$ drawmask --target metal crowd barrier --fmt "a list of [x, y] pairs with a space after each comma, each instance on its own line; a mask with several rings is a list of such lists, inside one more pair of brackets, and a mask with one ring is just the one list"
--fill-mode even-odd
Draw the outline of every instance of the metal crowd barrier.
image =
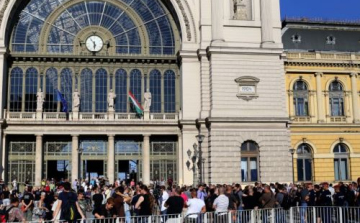
[[[234, 211], [223, 212], [219, 213], [213, 212], [189, 214], [190, 215], [166, 215], [138, 216], [134, 216], [127, 218], [90, 219], [76, 221], [79, 223], [360, 223], [360, 207], [299, 207], [293, 207], [288, 210], [285, 210], [281, 208]], [[39, 223], [39, 220], [38, 220], [28, 223]], [[65, 222], [55, 221], [55, 223], [63, 223]], [[49, 223], [52, 221], [47, 221], [43, 223]]]

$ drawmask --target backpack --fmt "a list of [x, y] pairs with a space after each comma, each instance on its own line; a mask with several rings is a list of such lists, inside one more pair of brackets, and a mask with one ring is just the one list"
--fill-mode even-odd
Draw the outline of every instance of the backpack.
[[285, 193], [283, 193], [283, 197], [284, 196], [282, 201], [281, 206], [283, 209], [288, 210], [290, 209], [291, 205], [292, 202], [290, 197], [289, 194]]
[[[14, 206], [12, 206], [8, 209], [6, 209], [6, 206], [1, 209], [0, 210], [0, 222], [8, 222], [9, 217], [9, 213]], [[12, 222], [17, 222], [16, 220]]]
[[77, 210], [76, 203], [73, 199], [69, 199], [73, 197], [71, 196], [76, 196], [74, 193], [70, 192], [68, 192], [67, 199], [68, 197], [67, 204], [62, 207], [65, 207], [61, 209], [61, 215], [63, 219], [63, 220], [73, 222], [71, 221], [75, 221], [77, 217]]

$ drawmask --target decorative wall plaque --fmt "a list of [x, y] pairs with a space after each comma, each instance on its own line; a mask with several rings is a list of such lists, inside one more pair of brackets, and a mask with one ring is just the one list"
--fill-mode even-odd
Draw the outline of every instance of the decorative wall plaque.
[[238, 90], [237, 97], [247, 101], [249, 101], [251, 100], [259, 97], [257, 91], [257, 84], [261, 81], [258, 78], [249, 76], [244, 76], [236, 79], [235, 78], [235, 82], [238, 84]]

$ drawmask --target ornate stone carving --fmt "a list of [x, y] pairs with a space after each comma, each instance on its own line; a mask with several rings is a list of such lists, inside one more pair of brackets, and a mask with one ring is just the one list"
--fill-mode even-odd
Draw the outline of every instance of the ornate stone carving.
[[234, 4], [234, 14], [233, 18], [236, 20], [247, 20], [249, 19], [247, 11], [248, 9], [247, 10], [248, 5], [247, 5], [245, 0], [233, 0]]
[[8, 5], [10, 1], [11, 0], [5, 0], [5, 2], [3, 6], [0, 11], [0, 27], [3, 19], [3, 17], [5, 12]]
[[188, 17], [186, 13], [183, 5], [181, 0], [176, 0], [177, 3], [184, 19], [185, 24], [186, 28], [187, 38], [188, 41], [191, 41], [192, 37], [190, 26], [190, 23]]

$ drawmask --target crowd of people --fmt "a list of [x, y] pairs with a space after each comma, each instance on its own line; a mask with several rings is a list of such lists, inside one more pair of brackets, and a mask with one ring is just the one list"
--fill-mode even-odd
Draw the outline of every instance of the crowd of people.
[[[217, 214], [233, 212], [240, 213], [245, 210], [268, 209], [277, 208], [286, 210], [297, 205], [301, 208], [318, 206], [323, 207], [337, 206], [342, 207], [353, 207], [360, 206], [360, 178], [355, 182], [345, 184], [341, 182], [334, 186], [328, 183], [316, 184], [282, 184], [278, 183], [268, 184], [257, 183], [243, 187], [239, 184], [223, 185], [208, 185], [202, 184], [197, 187], [159, 184], [147, 186], [133, 180], [128, 182], [116, 180], [114, 184], [110, 184], [104, 179], [95, 179], [88, 181], [84, 180], [80, 182], [76, 180], [72, 182], [65, 180], [58, 182], [51, 180], [43, 180], [40, 188], [27, 184], [22, 192], [18, 189], [18, 185], [13, 184], [10, 188], [0, 181], [1, 205], [0, 210], [0, 222], [29, 222], [33, 221], [42, 222], [52, 220], [57, 220], [71, 222], [76, 222], [82, 219], [105, 219], [122, 218], [121, 222], [130, 223], [133, 216], [141, 217], [153, 215], [164, 216], [163, 220], [181, 214], [190, 219], [198, 219], [201, 213], [210, 212]], [[306, 222], [304, 213], [300, 213], [302, 222]]]

